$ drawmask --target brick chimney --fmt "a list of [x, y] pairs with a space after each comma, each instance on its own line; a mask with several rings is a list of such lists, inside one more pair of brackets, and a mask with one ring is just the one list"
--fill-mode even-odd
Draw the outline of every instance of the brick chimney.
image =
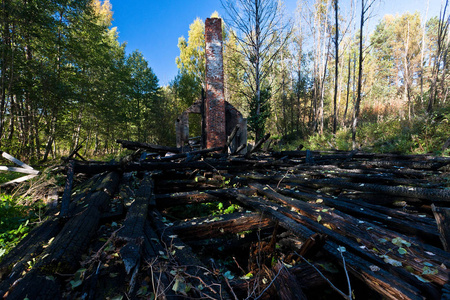
[[206, 61], [206, 89], [205, 112], [205, 122], [206, 144], [207, 148], [226, 146], [226, 131], [225, 108], [224, 85], [223, 56], [222, 23], [220, 18], [208, 18], [205, 23]]

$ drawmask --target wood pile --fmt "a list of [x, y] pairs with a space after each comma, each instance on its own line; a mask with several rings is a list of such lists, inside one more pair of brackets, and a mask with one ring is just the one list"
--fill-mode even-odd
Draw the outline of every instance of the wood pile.
[[[450, 158], [420, 155], [373, 154], [360, 152], [324, 151], [292, 151], [248, 154], [244, 157], [225, 155], [221, 149], [210, 149], [181, 154], [170, 148], [133, 142], [117, 141], [137, 152], [116, 163], [87, 162], [71, 160], [67, 166], [67, 182], [58, 212], [54, 211], [17, 246], [0, 261], [0, 298], [7, 299], [306, 299], [328, 299], [337, 297], [363, 299], [450, 299], [449, 276], [450, 259], [449, 246]], [[85, 181], [71, 183], [80, 172], [87, 175]]]

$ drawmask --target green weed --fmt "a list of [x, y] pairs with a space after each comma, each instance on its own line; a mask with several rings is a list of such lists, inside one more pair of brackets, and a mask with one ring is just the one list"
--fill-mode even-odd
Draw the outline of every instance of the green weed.
[[40, 203], [36, 203], [31, 206], [24, 206], [19, 204], [19, 199], [11, 196], [3, 194], [4, 195], [0, 195], [0, 213], [1, 217], [0, 222], [0, 258], [20, 242], [21, 239], [26, 236], [31, 229], [33, 222], [38, 221], [38, 214], [36, 213], [39, 209]]

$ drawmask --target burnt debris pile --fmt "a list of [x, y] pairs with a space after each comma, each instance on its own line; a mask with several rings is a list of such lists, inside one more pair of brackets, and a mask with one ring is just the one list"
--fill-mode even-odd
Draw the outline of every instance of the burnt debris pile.
[[[226, 154], [219, 148], [179, 153], [179, 149], [118, 140], [123, 146], [138, 151], [116, 163], [89, 162], [72, 160], [67, 163], [67, 182], [57, 210], [37, 227], [14, 249], [0, 261], [0, 297], [7, 299], [167, 299], [177, 298], [230, 299], [328, 299], [334, 297], [365, 299], [447, 299], [450, 261], [449, 245], [450, 159], [423, 155], [372, 154], [357, 152], [325, 151], [249, 152], [244, 156]], [[83, 173], [84, 181], [76, 180]]]

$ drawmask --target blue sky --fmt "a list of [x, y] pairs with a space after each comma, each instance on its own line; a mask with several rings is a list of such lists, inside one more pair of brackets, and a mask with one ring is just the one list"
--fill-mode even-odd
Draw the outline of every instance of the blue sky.
[[[127, 52], [129, 53], [137, 49], [141, 51], [158, 78], [161, 86], [168, 84], [177, 74], [175, 59], [179, 54], [177, 43], [180, 36], [188, 37], [189, 25], [198, 17], [204, 20], [211, 15], [214, 11], [218, 11], [220, 15], [225, 16], [221, 5], [220, 0], [110, 0], [114, 14], [113, 26], [117, 26], [119, 33], [119, 42], [127, 42]], [[375, 24], [386, 14], [392, 14], [419, 11], [424, 17], [428, 0], [379, 0], [374, 12], [374, 16], [371, 22]], [[428, 17], [439, 15], [441, 0], [429, 0], [429, 8]], [[297, 0], [284, 0], [288, 13], [294, 13], [296, 6]], [[340, 0], [341, 5], [349, 5], [350, 0]]]

